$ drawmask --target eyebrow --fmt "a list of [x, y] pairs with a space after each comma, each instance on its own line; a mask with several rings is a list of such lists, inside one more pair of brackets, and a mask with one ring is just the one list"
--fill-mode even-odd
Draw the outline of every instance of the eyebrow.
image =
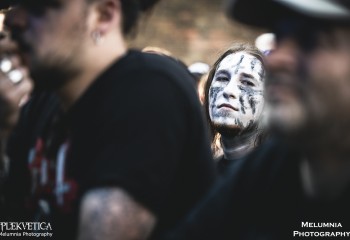
[[220, 70], [218, 71], [217, 71], [215, 75], [224, 74], [230, 76], [230, 73], [226, 70]]
[[251, 78], [251, 79], [263, 81], [263, 73], [258, 72], [258, 74], [260, 78], [256, 79], [258, 78], [255, 78], [252, 74], [244, 73], [244, 72], [240, 74], [244, 77]]
[[256, 78], [251, 74], [246, 73], [242, 73], [241, 76], [254, 79]]

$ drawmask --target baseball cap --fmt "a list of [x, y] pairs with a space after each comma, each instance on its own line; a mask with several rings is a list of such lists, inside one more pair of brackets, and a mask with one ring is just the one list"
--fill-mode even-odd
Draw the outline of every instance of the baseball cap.
[[240, 22], [260, 27], [270, 27], [280, 19], [288, 16], [301, 17], [301, 16], [317, 20], [343, 23], [350, 24], [350, 0], [226, 0], [226, 12], [229, 17]]

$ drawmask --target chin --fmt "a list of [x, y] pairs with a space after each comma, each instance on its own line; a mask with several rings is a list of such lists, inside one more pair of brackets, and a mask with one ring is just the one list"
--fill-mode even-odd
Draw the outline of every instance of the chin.
[[222, 135], [231, 136], [235, 136], [237, 135], [241, 132], [241, 128], [237, 125], [236, 125], [218, 124], [214, 124], [214, 129]]

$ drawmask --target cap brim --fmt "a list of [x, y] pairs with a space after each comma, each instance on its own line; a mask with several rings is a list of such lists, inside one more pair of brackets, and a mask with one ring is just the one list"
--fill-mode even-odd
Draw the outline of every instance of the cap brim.
[[226, 6], [227, 15], [231, 18], [240, 22], [260, 27], [271, 27], [277, 20], [291, 16], [303, 16], [309, 18], [321, 20], [344, 22], [350, 23], [350, 10], [344, 6], [337, 3], [333, 0], [228, 0]]

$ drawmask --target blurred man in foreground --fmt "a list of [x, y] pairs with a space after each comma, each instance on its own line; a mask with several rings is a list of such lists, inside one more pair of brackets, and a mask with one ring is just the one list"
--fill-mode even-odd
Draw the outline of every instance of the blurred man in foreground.
[[177, 239], [290, 239], [302, 237], [348, 238], [350, 234], [350, 216], [348, 208], [350, 200], [350, 67], [350, 1], [306, 0], [230, 0], [228, 6], [228, 15], [243, 23], [266, 28], [276, 35], [276, 48], [267, 58], [267, 66], [270, 73], [266, 79], [266, 89], [267, 119], [273, 134], [273, 138], [232, 169], [229, 177], [213, 190], [208, 198], [191, 214]]
[[[175, 62], [161, 56], [128, 49], [125, 39], [135, 28], [141, 14], [149, 11], [158, 0], [17, 0], [6, 16], [6, 25], [11, 35], [13, 50], [3, 46], [0, 62], [0, 83], [9, 87], [13, 96], [4, 100], [1, 106], [11, 106], [12, 111], [2, 115], [2, 119], [10, 117], [14, 120], [1, 125], [2, 142], [6, 141], [8, 130], [15, 125], [18, 113], [19, 88], [29, 82], [27, 66], [34, 83], [34, 91], [29, 102], [24, 108], [17, 125], [8, 142], [8, 154], [10, 161], [10, 171], [7, 186], [6, 202], [9, 212], [9, 221], [32, 222], [44, 222], [45, 229], [36, 229], [36, 235], [49, 229], [55, 239], [154, 239], [160, 236], [186, 213], [204, 193], [211, 182], [213, 167], [199, 101], [189, 73]], [[0, 91], [1, 97], [5, 96], [9, 91]]]

